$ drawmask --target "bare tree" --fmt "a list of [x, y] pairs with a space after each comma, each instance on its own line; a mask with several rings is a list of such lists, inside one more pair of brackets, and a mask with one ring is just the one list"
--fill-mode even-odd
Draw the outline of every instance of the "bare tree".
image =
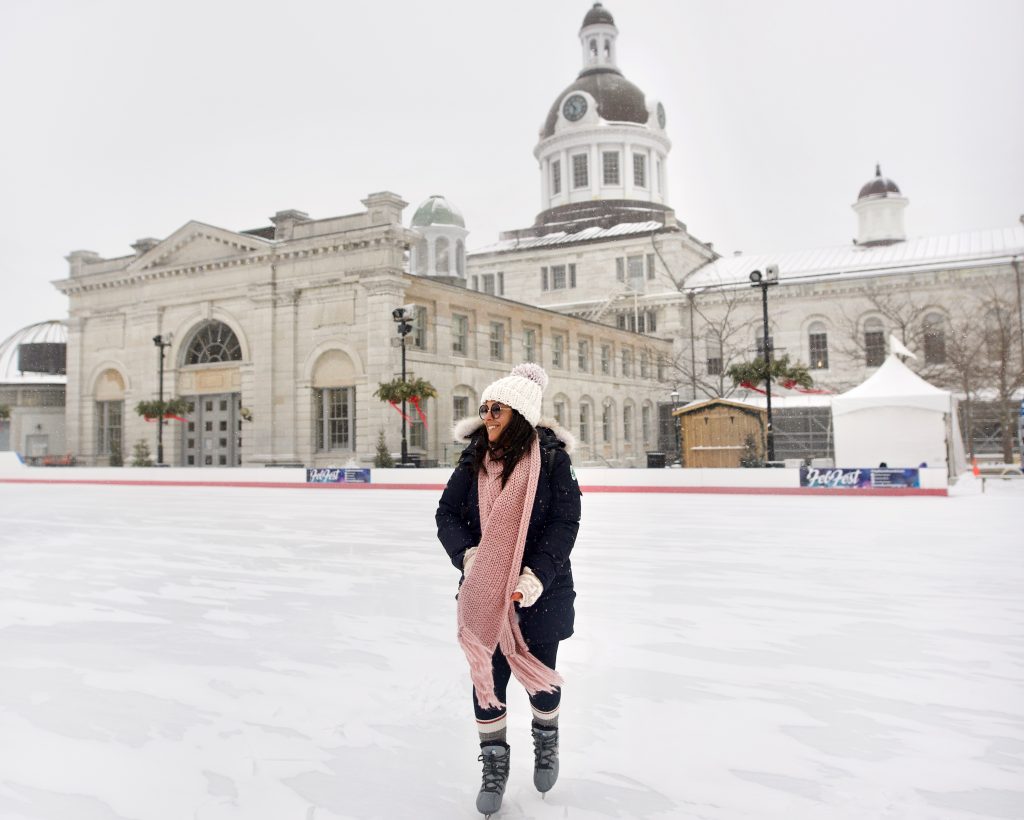
[[677, 354], [671, 365], [681, 378], [690, 384], [695, 398], [710, 398], [727, 397], [737, 389], [728, 373], [730, 367], [748, 358], [750, 341], [758, 324], [754, 318], [744, 316], [740, 306], [743, 302], [741, 290], [714, 290], [715, 304], [702, 304], [700, 291], [686, 290], [690, 323], [689, 348]]
[[[869, 303], [866, 311], [882, 318], [886, 336], [891, 333], [911, 350], [923, 350], [925, 339], [925, 317], [930, 311], [930, 306], [906, 291], [885, 289], [870, 282], [859, 295]], [[851, 316], [841, 302], [838, 306], [840, 318], [838, 324], [842, 334], [836, 349], [853, 364], [864, 364], [868, 357], [867, 342], [864, 325], [859, 316]], [[920, 370], [926, 370], [922, 359]]]

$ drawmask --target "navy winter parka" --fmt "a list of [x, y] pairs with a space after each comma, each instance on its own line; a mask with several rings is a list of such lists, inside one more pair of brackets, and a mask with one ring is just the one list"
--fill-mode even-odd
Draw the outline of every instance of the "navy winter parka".
[[[565, 444], [572, 439], [567, 433], [544, 426], [537, 426], [541, 455], [541, 466], [537, 490], [526, 539], [522, 564], [532, 570], [543, 586], [542, 594], [532, 607], [518, 608], [522, 633], [528, 644], [553, 643], [573, 635], [575, 594], [569, 557], [576, 539], [581, 514], [580, 491]], [[477, 476], [473, 471], [475, 443], [464, 450], [444, 490], [435, 516], [439, 538], [454, 566], [461, 571], [465, 550], [479, 544], [481, 533], [479, 510]]]

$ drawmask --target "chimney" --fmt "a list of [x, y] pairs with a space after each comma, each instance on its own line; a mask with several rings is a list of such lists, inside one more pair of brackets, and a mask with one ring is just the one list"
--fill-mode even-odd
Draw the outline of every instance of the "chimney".
[[362, 200], [362, 204], [367, 208], [370, 225], [392, 224], [396, 223], [401, 224], [402, 218], [401, 213], [408, 204], [399, 196], [391, 192], [385, 191], [369, 194], [366, 199]]
[[305, 212], [292, 209], [277, 212], [274, 216], [270, 218], [275, 227], [275, 232], [274, 239], [278, 241], [291, 240], [294, 235], [294, 228], [297, 223], [309, 221], [309, 215]]
[[69, 262], [70, 275], [73, 277], [81, 275], [87, 265], [102, 261], [102, 258], [95, 252], [87, 250], [77, 250], [72, 252], [64, 258]]

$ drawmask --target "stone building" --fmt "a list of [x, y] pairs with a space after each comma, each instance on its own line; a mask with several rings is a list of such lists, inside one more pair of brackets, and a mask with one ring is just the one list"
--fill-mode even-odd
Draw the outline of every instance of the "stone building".
[[[467, 286], [479, 290], [495, 286], [507, 297], [623, 328], [673, 338], [674, 347], [668, 379], [688, 401], [731, 395], [736, 389], [727, 375], [729, 365], [761, 356], [765, 348], [760, 290], [751, 289], [750, 273], [778, 268], [778, 286], [770, 288], [769, 348], [809, 366], [818, 386], [839, 392], [864, 380], [886, 358], [891, 333], [919, 356], [912, 364], [922, 375], [956, 390], [976, 408], [976, 425], [969, 425], [968, 440], [981, 450], [1007, 449], [1010, 406], [1021, 391], [1024, 355], [1021, 268], [1024, 261], [1024, 226], [913, 239], [906, 232], [909, 200], [878, 166], [856, 197], [857, 238], [851, 244], [781, 253], [720, 257], [709, 244], [690, 235], [669, 205], [663, 181], [670, 149], [665, 108], [624, 78], [617, 62], [617, 28], [609, 11], [598, 2], [586, 15], [579, 33], [584, 59], [578, 78], [556, 97], [540, 130], [534, 153], [538, 161], [542, 209], [530, 227], [503, 232], [499, 241], [469, 254]], [[984, 341], [984, 361], [969, 361], [967, 354]]]
[[[409, 304], [415, 330], [406, 338], [407, 375], [426, 378], [440, 395], [421, 404], [425, 421], [410, 410], [409, 451], [420, 463], [447, 462], [454, 456], [450, 430], [454, 418], [475, 412], [481, 388], [520, 361], [536, 358], [547, 365], [552, 382], [545, 396], [545, 414], [573, 424], [582, 441], [581, 458], [616, 464], [638, 464], [653, 435], [653, 407], [665, 389], [658, 381], [672, 344], [461, 287], [456, 274], [459, 236], [452, 237], [452, 270], [444, 270], [433, 243], [427, 276], [406, 272], [407, 253], [422, 237], [401, 224], [405, 202], [390, 192], [368, 195], [363, 212], [318, 221], [295, 209], [277, 213], [268, 227], [238, 232], [190, 221], [166, 238], [138, 240], [131, 255], [106, 260], [85, 250], [69, 254], [70, 276], [55, 285], [69, 297], [67, 445], [83, 463], [108, 464], [116, 438], [113, 418], [123, 431], [122, 450], [130, 452], [135, 441], [155, 442], [156, 426], [132, 411], [139, 400], [150, 400], [162, 395], [188, 399], [193, 410], [184, 417], [167, 420], [163, 436], [164, 462], [184, 466], [370, 464], [382, 429], [391, 450], [398, 449], [400, 414], [372, 395], [378, 385], [399, 375], [401, 352], [392, 310]], [[636, 359], [638, 366], [626, 373], [602, 371], [603, 352]], [[430, 200], [417, 213], [434, 240], [426, 213], [441, 214]], [[448, 222], [441, 231], [462, 230]]]

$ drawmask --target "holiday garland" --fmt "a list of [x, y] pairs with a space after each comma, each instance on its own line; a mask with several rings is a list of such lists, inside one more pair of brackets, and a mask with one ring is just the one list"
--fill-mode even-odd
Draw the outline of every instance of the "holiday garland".
[[148, 420], [159, 418], [171, 418], [184, 422], [183, 416], [193, 411], [192, 402], [180, 397], [164, 401], [154, 400], [137, 402], [135, 409], [137, 414]]
[[395, 410], [407, 420], [410, 418], [397, 406], [402, 402], [409, 402], [414, 406], [421, 420], [426, 428], [426, 418], [420, 405], [422, 399], [437, 397], [437, 391], [429, 382], [421, 378], [406, 380], [396, 378], [388, 382], [381, 383], [373, 395], [382, 401], [389, 403]]

